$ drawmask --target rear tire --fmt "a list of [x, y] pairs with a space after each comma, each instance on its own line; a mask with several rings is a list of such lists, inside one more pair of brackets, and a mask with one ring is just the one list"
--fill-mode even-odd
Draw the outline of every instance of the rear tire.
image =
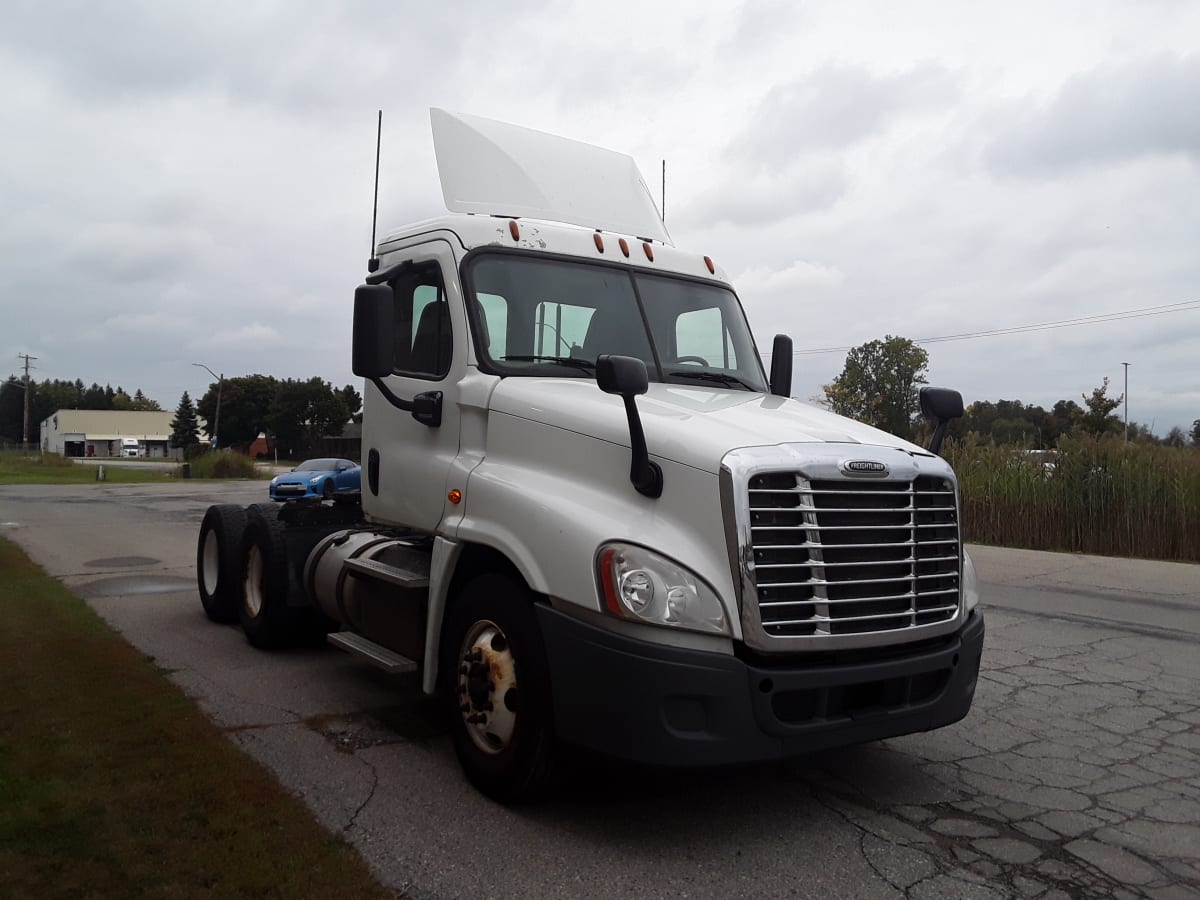
[[196, 567], [198, 587], [203, 608], [208, 618], [216, 623], [231, 623], [237, 621], [241, 592], [242, 547], [247, 521], [246, 511], [235, 505], [210, 505], [202, 521], [198, 538]]
[[263, 509], [251, 507], [245, 532], [241, 562], [241, 587], [238, 615], [249, 644], [260, 649], [279, 649], [296, 643], [300, 639], [305, 610], [288, 606], [290, 581], [284, 523], [278, 517], [278, 510], [274, 508]]
[[468, 779], [482, 794], [507, 805], [538, 797], [550, 779], [555, 748], [549, 668], [533, 605], [534, 597], [527, 587], [504, 575], [490, 574], [477, 577], [465, 586], [449, 612], [442, 650], [442, 670], [446, 675], [452, 737], [458, 759]]

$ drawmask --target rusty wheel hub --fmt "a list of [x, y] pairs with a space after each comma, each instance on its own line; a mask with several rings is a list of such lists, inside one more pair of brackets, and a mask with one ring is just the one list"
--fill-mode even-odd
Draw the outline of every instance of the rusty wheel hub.
[[489, 754], [499, 753], [509, 746], [515, 733], [518, 697], [514, 658], [506, 635], [496, 624], [488, 620], [480, 620], [469, 628], [460, 650], [456, 689], [459, 708], [469, 735], [478, 748]]

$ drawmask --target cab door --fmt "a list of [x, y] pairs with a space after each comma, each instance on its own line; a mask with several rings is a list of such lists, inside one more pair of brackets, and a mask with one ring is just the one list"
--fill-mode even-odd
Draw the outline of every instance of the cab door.
[[394, 295], [394, 330], [393, 373], [379, 380], [393, 397], [408, 402], [425, 395], [426, 405], [434, 402], [432, 395], [440, 394], [440, 424], [422, 424], [411, 412], [399, 409], [373, 381], [366, 381], [364, 395], [362, 498], [364, 510], [371, 520], [436, 532], [446, 510], [449, 472], [458, 453], [460, 436], [459, 383], [467, 372], [467, 328], [452, 248], [446, 241], [437, 240], [385, 256], [381, 268], [397, 272], [388, 280]]

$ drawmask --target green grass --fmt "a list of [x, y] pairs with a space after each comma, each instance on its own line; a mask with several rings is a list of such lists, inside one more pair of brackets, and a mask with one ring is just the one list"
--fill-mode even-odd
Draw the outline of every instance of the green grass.
[[[180, 478], [180, 463], [167, 460], [155, 460], [156, 465], [153, 469], [131, 468], [109, 464], [105, 461], [91, 461], [82, 464], [55, 454], [26, 453], [17, 451], [0, 452], [0, 485], [13, 484], [152, 483], [159, 483]], [[239, 454], [222, 451], [203, 454], [191, 463], [191, 478], [234, 479], [256, 479], [269, 477], [255, 467], [254, 461]], [[104, 470], [104, 483], [97, 480], [97, 470], [102, 465]], [[139, 465], [148, 460], [138, 459]]]
[[60, 583], [48, 577], [10, 542], [0, 542], [0, 732], [0, 893], [7, 898], [234, 897], [393, 896], [376, 883], [352, 847], [321, 828], [301, 801], [287, 793], [263, 768], [239, 751], [151, 662], [128, 645]]
[[1059, 443], [1052, 470], [1024, 456], [1019, 449], [969, 443], [949, 444], [944, 454], [959, 476], [964, 534], [967, 540], [1002, 546], [1182, 561], [1200, 562], [1200, 452], [1192, 448], [1126, 444], [1118, 439], [1065, 439]]

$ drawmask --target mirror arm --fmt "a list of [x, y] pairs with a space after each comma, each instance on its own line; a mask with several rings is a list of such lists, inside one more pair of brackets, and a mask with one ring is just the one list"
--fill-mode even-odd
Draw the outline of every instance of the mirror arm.
[[628, 420], [631, 442], [631, 458], [630, 481], [638, 492], [647, 497], [656, 498], [661, 496], [663, 488], [663, 474], [660, 466], [649, 459], [644, 433], [634, 396], [624, 394], [623, 399]]
[[949, 422], [947, 419], [939, 419], [935, 431], [928, 447], [929, 451], [935, 454], [940, 454], [940, 449], [946, 433]]

